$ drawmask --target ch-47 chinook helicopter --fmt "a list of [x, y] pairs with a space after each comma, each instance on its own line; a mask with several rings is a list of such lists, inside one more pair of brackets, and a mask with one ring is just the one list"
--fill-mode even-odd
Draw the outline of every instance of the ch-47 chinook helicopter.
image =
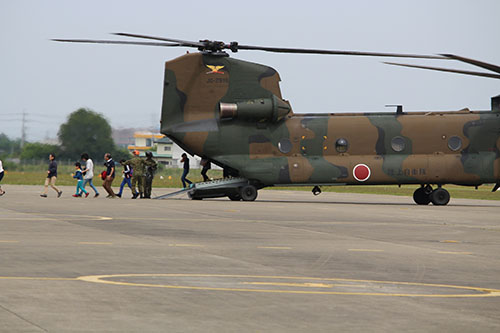
[[448, 184], [471, 186], [493, 183], [495, 192], [500, 186], [500, 96], [492, 97], [492, 111], [471, 111], [467, 109], [451, 112], [404, 112], [400, 105], [394, 113], [357, 113], [297, 114], [293, 112], [290, 103], [282, 97], [279, 84], [280, 77], [277, 71], [267, 66], [231, 58], [225, 51], [256, 50], [284, 53], [322, 54], [433, 59], [453, 59], [483, 68], [495, 73], [478, 72], [394, 63], [389, 64], [500, 79], [500, 67], [482, 62], [449, 54], [437, 55], [424, 55], [264, 47], [204, 40], [198, 42], [124, 33], [116, 33], [121, 36], [155, 40], [151, 42], [101, 40], [55, 40], [69, 42], [123, 44], [197, 48], [201, 52], [182, 55], [165, 63], [164, 87], [161, 120], [161, 131], [190, 154], [206, 158], [224, 169], [225, 175], [234, 178], [205, 186], [197, 186], [189, 192], [192, 199], [227, 196], [232, 200], [254, 201], [259, 189], [270, 186], [313, 186], [313, 194], [320, 194], [320, 185], [347, 185], [410, 184], [419, 185], [412, 196], [418, 205], [447, 205], [451, 195], [441, 186]]

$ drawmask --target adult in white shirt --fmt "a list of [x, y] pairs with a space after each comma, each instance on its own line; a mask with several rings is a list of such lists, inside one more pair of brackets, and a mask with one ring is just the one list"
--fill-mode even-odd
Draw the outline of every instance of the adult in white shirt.
[[[4, 172], [3, 165], [1, 159], [0, 162], [0, 183], [3, 178], [4, 174]], [[0, 196], [1, 196], [6, 193], [5, 192], [4, 189], [3, 191], [0, 184]]]
[[94, 197], [98, 197], [99, 193], [95, 186], [94, 186], [92, 181], [94, 174], [94, 166], [93, 161], [88, 157], [90, 156], [86, 153], [85, 153], [80, 156], [82, 160], [85, 164], [85, 168], [81, 171], [85, 173], [84, 178], [83, 188], [85, 188], [86, 184], [88, 183], [95, 193]]

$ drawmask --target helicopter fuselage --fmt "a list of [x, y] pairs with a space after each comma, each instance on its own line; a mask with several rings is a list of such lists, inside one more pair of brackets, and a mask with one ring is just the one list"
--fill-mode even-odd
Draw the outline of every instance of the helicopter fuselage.
[[445, 184], [476, 185], [500, 182], [500, 113], [491, 111], [417, 112], [378, 113], [294, 114], [289, 103], [282, 99], [277, 71], [269, 67], [226, 57], [190, 53], [166, 63], [164, 93], [162, 111], [162, 132], [171, 138], [189, 153], [204, 157], [239, 176], [248, 179], [259, 188], [276, 185], [322, 185], [345, 184], [351, 185], [386, 184]]

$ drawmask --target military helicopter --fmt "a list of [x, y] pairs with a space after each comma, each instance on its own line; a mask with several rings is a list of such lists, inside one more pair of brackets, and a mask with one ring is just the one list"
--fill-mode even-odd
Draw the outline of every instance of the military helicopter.
[[321, 185], [351, 185], [414, 184], [418, 186], [412, 197], [418, 205], [447, 205], [451, 194], [442, 186], [451, 184], [477, 187], [486, 183], [493, 183], [495, 192], [500, 186], [500, 95], [492, 98], [492, 111], [471, 111], [467, 109], [450, 112], [405, 112], [400, 105], [394, 113], [383, 112], [314, 114], [294, 114], [290, 103], [281, 96], [279, 73], [272, 67], [231, 58], [226, 51], [255, 50], [283, 53], [320, 54], [427, 59], [447, 59], [463, 62], [486, 69], [494, 73], [469, 71], [396, 63], [387, 63], [393, 65], [487, 77], [500, 79], [500, 70], [498, 66], [451, 54], [427, 55], [267, 47], [207, 40], [191, 41], [125, 33], [115, 33], [120, 36], [154, 40], [154, 42], [74, 39], [54, 39], [64, 42], [120, 44], [196, 48], [199, 52], [186, 54], [165, 63], [163, 98], [161, 118], [161, 131], [190, 154], [202, 157], [223, 168], [228, 180], [191, 190], [189, 195], [194, 199], [228, 196], [231, 200], [254, 201], [259, 189], [271, 186], [313, 186], [314, 195], [321, 193]]

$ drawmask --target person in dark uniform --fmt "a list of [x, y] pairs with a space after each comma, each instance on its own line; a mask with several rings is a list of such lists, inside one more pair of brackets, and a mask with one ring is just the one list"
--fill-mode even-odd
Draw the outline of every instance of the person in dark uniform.
[[208, 170], [212, 169], [211, 168], [211, 164], [210, 162], [207, 158], [203, 158], [202, 160], [201, 158], [200, 164], [202, 165], [202, 169], [201, 174], [205, 182], [209, 181], [210, 179], [207, 175]]
[[153, 156], [152, 152], [148, 151], [144, 154], [146, 155], [146, 159], [144, 161], [145, 168], [144, 183], [144, 198], [149, 199], [151, 198], [152, 185], [154, 174], [157, 168], [157, 162], [153, 160]]
[[190, 167], [189, 162], [189, 158], [188, 158], [186, 153], [184, 153], [180, 156], [182, 156], [181, 163], [183, 163], [183, 173], [181, 179], [182, 183], [184, 188], [186, 188], [186, 181], [191, 187], [192, 183], [189, 179], [186, 178], [187, 174], [188, 175]]

